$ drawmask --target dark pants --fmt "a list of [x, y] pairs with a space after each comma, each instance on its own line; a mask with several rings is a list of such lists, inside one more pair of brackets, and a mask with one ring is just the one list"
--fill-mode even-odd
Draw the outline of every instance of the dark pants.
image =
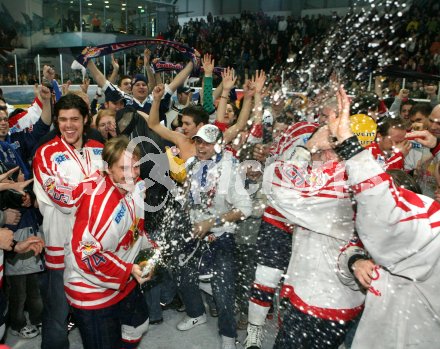
[[49, 269], [41, 274], [41, 293], [43, 301], [42, 334], [42, 338], [41, 349], [69, 349], [68, 332], [67, 328], [68, 322], [69, 307], [64, 290], [63, 274], [64, 270], [53, 270]]
[[24, 314], [25, 306], [29, 314], [29, 319], [31, 324], [36, 325], [40, 324], [42, 320], [42, 316], [43, 304], [39, 288], [40, 280], [39, 282], [40, 273], [32, 273], [34, 274], [20, 275], [11, 275], [6, 277], [9, 287], [9, 313], [10, 325], [13, 330], [18, 331], [25, 326], [26, 326], [27, 322]]
[[251, 244], [237, 244], [236, 257], [237, 265], [236, 300], [239, 311], [243, 314], [248, 314], [248, 308], [249, 300], [251, 292], [251, 288], [255, 278], [256, 264], [256, 250], [255, 245]]
[[342, 324], [338, 322], [322, 319], [303, 313], [289, 303], [285, 313], [282, 326], [278, 333], [273, 349], [337, 349], [343, 342], [351, 322], [349, 321]]
[[288, 266], [290, 259], [292, 247], [292, 234], [289, 233], [279, 228], [264, 221], [262, 221], [257, 240], [256, 247], [258, 252], [257, 259], [258, 264], [281, 270], [286, 270]]
[[155, 279], [147, 283], [146, 284], [143, 290], [148, 307], [149, 311], [150, 321], [157, 321], [162, 319], [162, 309], [161, 304], [167, 304], [172, 302], [176, 294], [176, 286], [174, 280], [172, 279], [168, 270], [162, 267], [157, 273]]
[[[212, 262], [213, 276], [211, 280], [213, 295], [219, 315], [218, 320], [219, 333], [224, 336], [234, 338], [236, 337], [236, 324], [234, 316], [234, 308], [235, 286], [234, 258], [235, 242], [232, 234], [224, 234], [209, 245], [212, 252]], [[198, 272], [198, 263], [200, 255], [196, 253], [180, 271], [179, 280], [180, 280], [179, 287], [183, 302], [186, 307], [187, 315], [191, 317], [197, 317], [203, 315], [205, 311], [204, 305], [199, 287]]]
[[144, 299], [137, 286], [133, 291], [118, 303], [102, 309], [89, 310], [73, 308], [73, 313], [78, 327], [80, 331], [84, 349], [116, 349], [125, 348], [127, 343], [122, 342], [122, 335], [121, 326], [126, 325], [137, 327], [147, 321], [148, 317], [148, 310]]

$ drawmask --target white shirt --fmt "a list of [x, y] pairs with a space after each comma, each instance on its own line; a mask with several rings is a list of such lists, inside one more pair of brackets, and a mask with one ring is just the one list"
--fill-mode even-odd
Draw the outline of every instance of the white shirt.
[[[199, 161], [194, 157], [187, 162], [189, 171], [190, 181], [190, 187], [188, 200], [190, 200], [190, 218], [192, 224], [200, 222], [207, 219], [216, 218], [220, 218], [223, 214], [237, 208], [246, 218], [252, 214], [252, 201], [249, 194], [244, 187], [244, 181], [245, 177], [240, 175], [237, 160], [229, 153], [223, 152], [222, 156], [216, 155], [213, 160], [203, 161]], [[234, 233], [236, 228], [236, 224], [227, 222], [223, 225], [218, 227], [213, 227], [210, 231], [219, 236], [226, 232]], [[207, 164], [206, 175], [205, 177], [203, 168]]]

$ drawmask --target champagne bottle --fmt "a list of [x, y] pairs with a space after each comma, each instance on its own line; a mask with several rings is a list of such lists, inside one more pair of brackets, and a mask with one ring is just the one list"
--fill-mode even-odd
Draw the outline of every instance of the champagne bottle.
[[160, 250], [158, 249], [149, 248], [141, 250], [135, 259], [134, 263], [138, 264], [141, 268], [142, 269], [142, 273], [141, 277], [144, 277], [148, 275], [151, 271], [158, 263], [160, 259]]

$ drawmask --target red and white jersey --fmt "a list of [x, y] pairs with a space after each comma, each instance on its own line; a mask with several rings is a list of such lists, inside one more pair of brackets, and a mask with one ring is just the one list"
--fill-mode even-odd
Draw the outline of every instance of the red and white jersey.
[[43, 228], [45, 243], [45, 256], [47, 269], [64, 269], [64, 246], [70, 240], [73, 224], [76, 197], [78, 190], [74, 191], [82, 180], [89, 177], [98, 170], [102, 169], [103, 165], [101, 156], [103, 145], [95, 140], [88, 140], [81, 150], [76, 149], [58, 136], [40, 147], [37, 151], [33, 161], [34, 179], [34, 190], [43, 218]]
[[[317, 128], [319, 125], [315, 123], [305, 122], [298, 122], [288, 127], [286, 130], [276, 143], [273, 144], [270, 150], [270, 154], [282, 162], [277, 163], [280, 164], [287, 160], [288, 161], [293, 155], [297, 146], [304, 146], [307, 142], [311, 135]], [[293, 232], [293, 226], [276, 207], [277, 205], [271, 201], [263, 214], [263, 220], [289, 233]], [[265, 182], [266, 189], [272, 186], [271, 180]]]
[[75, 214], [75, 220], [72, 236], [66, 249], [66, 267], [64, 271], [64, 282], [66, 295], [69, 302], [73, 307], [85, 309], [96, 309], [108, 307], [120, 301], [136, 286], [136, 282], [131, 276], [132, 265], [141, 248], [145, 248], [148, 243], [144, 230], [144, 217], [142, 190], [136, 190], [132, 193], [122, 194], [107, 175], [95, 182], [91, 182], [94, 188], [88, 191], [88, 195], [83, 195], [77, 203], [78, 208]]
[[440, 204], [432, 199], [395, 186], [391, 178], [374, 160], [368, 152], [361, 152], [345, 162], [349, 183], [354, 191], [357, 204], [356, 229], [365, 247], [377, 265], [381, 266], [370, 285], [376, 290], [375, 294], [368, 292], [364, 311], [356, 333], [352, 348], [431, 348], [438, 347], [440, 340], [440, 323], [438, 317], [440, 313], [440, 300], [438, 293], [440, 282]]
[[279, 156], [291, 152], [295, 147], [299, 145], [304, 146], [307, 142], [311, 135], [317, 128], [319, 126], [317, 123], [303, 122], [299, 122], [289, 126], [282, 135], [276, 143], [274, 143], [270, 149], [270, 154]]
[[384, 170], [390, 170], [394, 169], [403, 170], [404, 166], [404, 155], [400, 152], [395, 152], [389, 157], [386, 156], [379, 147], [379, 145], [375, 142], [373, 142], [366, 147], [370, 152], [375, 160], [381, 165]]
[[269, 213], [274, 220], [278, 213], [285, 221], [296, 226], [292, 242], [292, 252], [281, 296], [287, 297], [294, 306], [301, 311], [324, 319], [347, 321], [358, 315], [362, 309], [364, 294], [346, 287], [339, 279], [337, 272], [337, 259], [340, 251], [353, 234], [354, 228], [354, 214], [346, 183], [345, 169], [342, 163], [333, 162], [310, 164], [311, 159], [310, 152], [298, 146], [288, 159], [278, 160], [266, 168], [263, 180], [265, 186], [264, 190], [273, 211], [266, 210], [263, 220], [268, 221]]
[[27, 128], [31, 127], [40, 119], [42, 112], [42, 105], [41, 101], [36, 97], [34, 101], [28, 109], [22, 112], [15, 115], [8, 120], [11, 133], [22, 131]]

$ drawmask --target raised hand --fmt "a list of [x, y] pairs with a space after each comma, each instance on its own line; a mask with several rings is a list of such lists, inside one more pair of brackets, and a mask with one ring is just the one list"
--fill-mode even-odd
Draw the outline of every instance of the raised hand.
[[341, 85], [338, 90], [337, 94], [338, 108], [338, 114], [333, 114], [329, 116], [328, 123], [329, 129], [332, 136], [337, 138], [337, 141], [340, 143], [353, 136], [353, 132], [352, 132], [349, 118], [350, 114], [350, 102], [348, 97], [343, 86]]
[[204, 71], [204, 75], [207, 77], [211, 77], [213, 73], [214, 67], [214, 60], [210, 54], [206, 53], [203, 57], [202, 60], [202, 64]]
[[186, 107], [187, 107], [192, 104], [192, 98], [193, 92], [189, 92], [188, 95], [187, 100], [185, 106]]
[[55, 78], [55, 72], [54, 68], [51, 67], [47, 65], [44, 65], [43, 70], [43, 77], [46, 79], [50, 82]]
[[111, 54], [111, 62], [113, 69], [114, 70], [119, 71], [119, 67], [120, 69], [118, 61], [115, 59], [114, 54]]
[[90, 80], [89, 78], [85, 78], [83, 81], [83, 82], [80, 86], [81, 89], [86, 95], [90, 84]]
[[51, 90], [47, 87], [43, 85], [42, 84], [39, 88], [39, 98], [43, 103], [48, 102], [50, 102], [52, 95]]
[[334, 70], [330, 76], [330, 90], [331, 90], [330, 94], [333, 95], [337, 93], [340, 85], [340, 81], [338, 73], [335, 71]]
[[255, 85], [253, 81], [251, 80], [246, 80], [246, 81], [243, 86], [244, 99], [245, 98], [251, 98], [254, 96], [255, 92]]
[[145, 47], [144, 54], [144, 65], [148, 65], [150, 62], [151, 53], [150, 49], [146, 48]]
[[223, 71], [221, 75], [222, 75], [223, 90], [225, 90], [230, 91], [235, 85], [237, 78], [237, 76], [235, 76], [235, 70], [229, 67]]
[[399, 92], [398, 97], [399, 99], [404, 100], [408, 99], [409, 95], [409, 90], [405, 89], [401, 89]]
[[255, 77], [253, 77], [253, 80], [255, 88], [255, 92], [259, 94], [261, 94], [263, 90], [266, 79], [266, 75], [264, 71], [265, 70], [257, 70], [255, 74]]
[[68, 93], [71, 83], [72, 83], [71, 80], [69, 80], [64, 84], [62, 86], [62, 95], [66, 95]]
[[165, 92], [165, 89], [163, 84], [158, 84], [153, 90], [153, 99], [156, 101], [160, 101], [162, 98]]

